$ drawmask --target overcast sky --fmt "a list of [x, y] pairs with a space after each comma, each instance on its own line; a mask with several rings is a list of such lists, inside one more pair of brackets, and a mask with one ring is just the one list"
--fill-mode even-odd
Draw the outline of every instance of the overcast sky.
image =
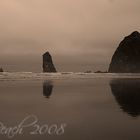
[[0, 53], [1, 55], [6, 54], [41, 54], [48, 49], [52, 54], [57, 55], [72, 55], [87, 56], [96, 60], [106, 60], [108, 61], [122, 39], [133, 31], [136, 30], [140, 31], [140, 0], [0, 0]]

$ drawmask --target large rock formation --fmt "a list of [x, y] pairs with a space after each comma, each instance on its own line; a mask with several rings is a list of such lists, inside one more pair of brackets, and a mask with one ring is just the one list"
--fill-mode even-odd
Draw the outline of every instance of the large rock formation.
[[47, 53], [43, 54], [43, 72], [57, 72], [52, 60], [52, 58], [49, 52], [45, 52]]
[[124, 38], [124, 40], [122, 41], [117, 49], [114, 54], [111, 61], [108, 72], [115, 73], [140, 73], [140, 33], [136, 31], [134, 32], [128, 36]]

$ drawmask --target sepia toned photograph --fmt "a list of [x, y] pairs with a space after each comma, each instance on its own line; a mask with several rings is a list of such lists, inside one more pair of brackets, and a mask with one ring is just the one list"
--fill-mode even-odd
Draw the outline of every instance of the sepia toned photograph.
[[0, 0], [0, 93], [0, 140], [140, 140], [140, 0], [47, 0]]

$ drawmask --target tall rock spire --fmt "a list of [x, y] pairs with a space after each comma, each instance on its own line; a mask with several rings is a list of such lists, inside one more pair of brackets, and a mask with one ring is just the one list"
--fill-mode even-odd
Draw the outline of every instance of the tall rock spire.
[[52, 60], [52, 58], [49, 52], [47, 52], [43, 54], [43, 72], [57, 72]]

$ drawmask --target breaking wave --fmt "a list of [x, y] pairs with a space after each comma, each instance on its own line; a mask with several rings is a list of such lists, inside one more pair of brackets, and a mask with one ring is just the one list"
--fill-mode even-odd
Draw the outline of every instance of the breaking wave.
[[83, 77], [83, 79], [102, 78], [140, 78], [140, 74], [123, 73], [115, 74], [117, 73], [89, 73], [75, 72], [77, 73], [71, 72], [67, 72], [51, 73], [42, 73], [26, 72], [3, 72], [1, 73], [0, 74], [0, 81], [5, 80], [45, 80], [47, 79], [51, 80], [56, 79], [71, 79], [69, 78], [73, 79], [78, 78], [82, 79]]

